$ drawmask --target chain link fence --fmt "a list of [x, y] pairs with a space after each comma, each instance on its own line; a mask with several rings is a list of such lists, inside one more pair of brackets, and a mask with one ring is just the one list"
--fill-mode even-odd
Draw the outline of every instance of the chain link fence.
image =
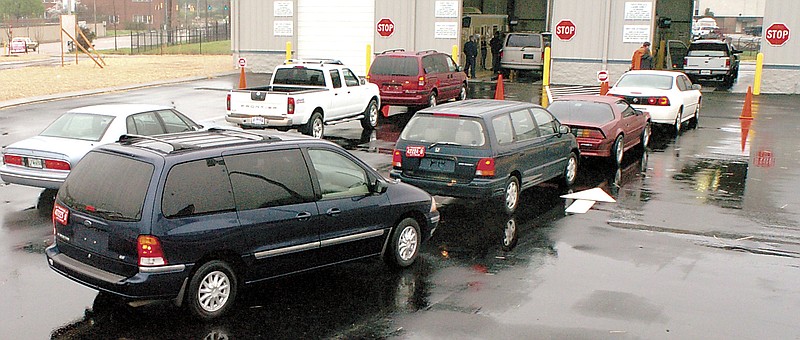
[[131, 54], [140, 54], [145, 52], [159, 49], [164, 46], [180, 45], [185, 44], [199, 44], [202, 51], [202, 44], [205, 42], [228, 40], [231, 38], [230, 33], [230, 24], [226, 22], [197, 28], [185, 28], [169, 30], [154, 30], [146, 32], [135, 33], [131, 33]]

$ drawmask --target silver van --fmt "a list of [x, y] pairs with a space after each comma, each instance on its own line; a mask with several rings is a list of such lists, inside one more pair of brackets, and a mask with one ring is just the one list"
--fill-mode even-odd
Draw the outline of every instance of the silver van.
[[503, 48], [501, 54], [501, 66], [503, 69], [543, 71], [543, 59], [544, 43], [542, 35], [538, 33], [522, 32], [514, 32], [506, 35]]

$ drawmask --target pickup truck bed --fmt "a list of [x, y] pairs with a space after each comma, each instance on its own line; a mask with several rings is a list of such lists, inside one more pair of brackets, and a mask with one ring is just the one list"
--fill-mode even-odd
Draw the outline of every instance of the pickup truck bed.
[[687, 55], [684, 60], [684, 73], [694, 82], [710, 80], [715, 81], [721, 81], [724, 87], [731, 87], [738, 76], [739, 60], [737, 55], [740, 51], [734, 49], [731, 45], [724, 41], [718, 40], [699, 40], [692, 43], [689, 47]]

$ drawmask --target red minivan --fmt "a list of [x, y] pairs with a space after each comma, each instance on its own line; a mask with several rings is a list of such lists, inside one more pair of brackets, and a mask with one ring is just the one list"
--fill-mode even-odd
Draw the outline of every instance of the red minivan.
[[449, 55], [433, 50], [416, 52], [397, 49], [385, 51], [377, 55], [371, 65], [367, 80], [379, 86], [382, 105], [390, 105], [412, 107], [423, 107], [434, 106], [439, 102], [452, 99], [459, 100], [467, 99], [467, 76]]

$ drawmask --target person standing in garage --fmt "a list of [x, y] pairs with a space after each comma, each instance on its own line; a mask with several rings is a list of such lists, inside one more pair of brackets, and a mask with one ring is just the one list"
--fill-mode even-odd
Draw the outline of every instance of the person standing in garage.
[[489, 43], [492, 55], [492, 70], [495, 75], [500, 71], [500, 59], [501, 61], [500, 55], [502, 48], [503, 43], [500, 37], [500, 31], [495, 31], [493, 37]]
[[466, 56], [466, 60], [465, 64], [464, 71], [471, 79], [475, 79], [476, 69], [476, 60], [478, 53], [478, 48], [475, 36], [470, 36], [469, 41], [465, 43], [464, 48], [464, 53]]

